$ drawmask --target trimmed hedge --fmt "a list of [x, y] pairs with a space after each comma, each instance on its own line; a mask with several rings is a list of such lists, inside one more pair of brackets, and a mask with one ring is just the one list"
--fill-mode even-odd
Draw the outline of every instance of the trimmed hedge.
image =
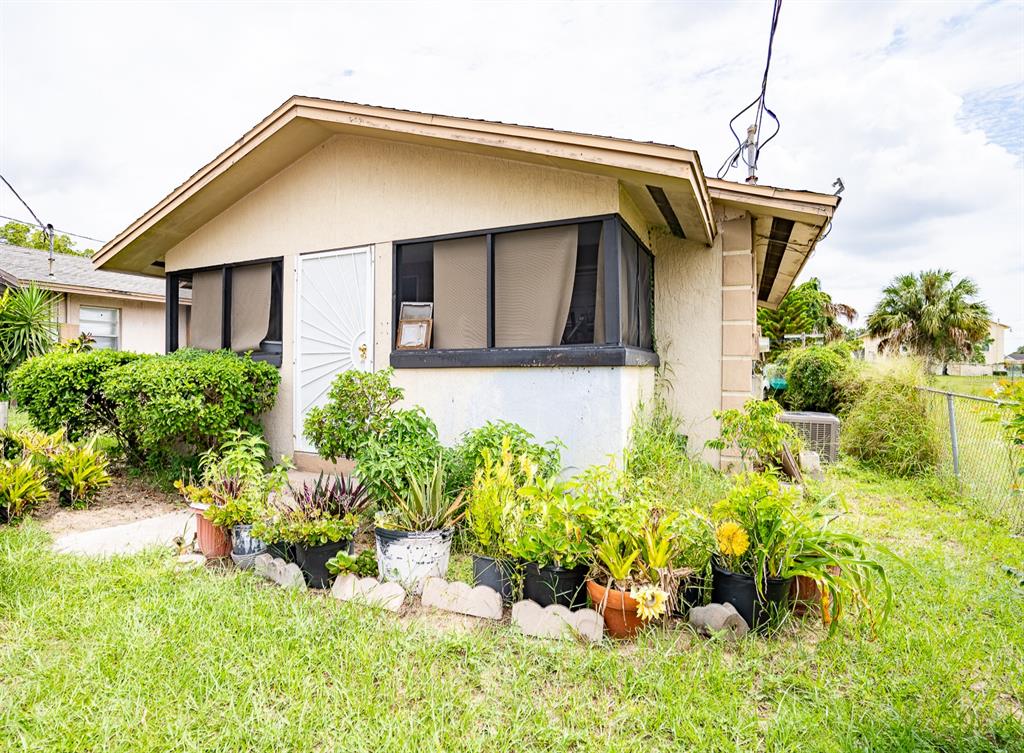
[[83, 353], [55, 351], [27, 360], [10, 374], [10, 392], [19, 407], [27, 412], [36, 428], [51, 433], [65, 427], [69, 439], [76, 441], [94, 432], [112, 428], [113, 408], [102, 394], [102, 386], [108, 372], [131, 362], [152, 357], [134, 353], [105, 350], [97, 350]]
[[218, 445], [229, 430], [242, 429], [260, 435], [259, 416], [274, 407], [280, 376], [276, 367], [224, 351], [209, 353], [189, 349], [163, 356], [97, 350], [83, 353], [55, 352], [30, 359], [12, 373], [12, 395], [38, 428], [51, 432], [64, 426], [71, 440], [105, 429], [116, 437], [130, 462], [160, 470], [194, 458], [200, 453]]
[[103, 386], [103, 394], [112, 404], [122, 442], [126, 442], [151, 466], [177, 456], [193, 456], [218, 445], [230, 430], [239, 429], [261, 435], [259, 416], [273, 408], [281, 375], [273, 366], [224, 351], [206, 353], [184, 350], [169, 355], [136, 360], [108, 373]]

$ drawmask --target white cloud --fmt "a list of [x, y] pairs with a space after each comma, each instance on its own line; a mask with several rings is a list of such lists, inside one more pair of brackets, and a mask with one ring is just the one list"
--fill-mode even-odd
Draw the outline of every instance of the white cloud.
[[[13, 3], [0, 4], [0, 166], [41, 215], [63, 228], [99, 237], [113, 235], [293, 93], [668, 142], [699, 149], [706, 169], [713, 172], [734, 146], [726, 122], [759, 88], [767, 39], [770, 4], [529, 4], [73, 4]], [[769, 87], [769, 102], [783, 121], [782, 133], [764, 150], [759, 173], [763, 183], [828, 191], [836, 175], [848, 185], [833, 231], [807, 267], [837, 298], [869, 311], [883, 285], [897, 273], [944, 266], [975, 278], [998, 318], [1014, 327], [1011, 343], [1024, 343], [1024, 180], [1020, 135], [1024, 130], [1024, 5], [1009, 3], [845, 3], [786, 3], [782, 10]], [[24, 216], [14, 198], [1, 194], [0, 214]]]

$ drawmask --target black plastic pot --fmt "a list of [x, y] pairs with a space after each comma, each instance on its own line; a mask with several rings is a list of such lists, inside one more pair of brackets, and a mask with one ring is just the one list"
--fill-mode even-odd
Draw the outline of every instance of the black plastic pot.
[[474, 586], [488, 586], [500, 594], [504, 603], [511, 604], [522, 587], [523, 569], [521, 563], [510, 559], [497, 559], [481, 555], [474, 554], [472, 557]]
[[731, 603], [752, 629], [759, 629], [767, 624], [773, 614], [784, 608], [789, 598], [791, 579], [767, 578], [763, 595], [758, 593], [754, 577], [731, 572], [713, 562], [712, 567], [712, 591], [711, 602], [719, 604]]
[[282, 541], [277, 543], [268, 543], [266, 552], [276, 559], [280, 559], [286, 562], [295, 562], [294, 545]]
[[337, 541], [310, 547], [300, 544], [294, 544], [295, 560], [303, 574], [309, 587], [324, 589], [330, 587], [336, 576], [327, 570], [326, 563], [343, 549], [350, 550], [352, 542], [348, 540]]
[[573, 609], [586, 608], [587, 598], [585, 583], [588, 569], [585, 565], [570, 569], [550, 565], [541, 567], [534, 563], [527, 563], [525, 567], [524, 598], [532, 600], [542, 606], [557, 604]]

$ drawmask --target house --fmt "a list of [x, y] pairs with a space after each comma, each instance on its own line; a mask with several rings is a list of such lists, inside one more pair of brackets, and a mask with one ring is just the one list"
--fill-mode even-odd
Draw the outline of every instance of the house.
[[[61, 341], [73, 339], [86, 332], [95, 339], [95, 348], [157, 353], [164, 352], [166, 314], [164, 296], [164, 281], [156, 277], [99, 270], [95, 269], [89, 258], [56, 253], [51, 270], [49, 252], [0, 243], [0, 288], [18, 288], [33, 284], [58, 295], [56, 316]], [[188, 299], [178, 304], [181, 331], [188, 332]]]
[[[626, 443], [636, 405], [652, 392], [659, 365], [673, 383], [669, 401], [685, 422], [692, 449], [718, 433], [712, 410], [742, 405], [754, 393], [753, 364], [757, 355], [756, 305], [777, 306], [827, 229], [839, 201], [837, 196], [707, 179], [697, 152], [674, 146], [293, 96], [106, 244], [92, 260], [98, 269], [166, 275], [168, 311], [186, 290], [192, 295], [192, 346], [248, 351], [282, 368], [278, 404], [264, 419], [273, 452], [293, 454], [299, 467], [317, 460], [300, 427], [310, 407], [322, 403], [333, 378], [341, 370], [395, 368], [395, 382], [436, 421], [443, 442], [490, 419], [516, 420], [541, 438], [562, 438], [571, 467], [604, 461]], [[428, 349], [397, 348], [402, 310], [427, 321], [400, 327], [408, 344], [429, 335]], [[168, 318], [167, 349], [182, 346], [180, 326]]]
[[[954, 376], [988, 376], [993, 374], [993, 370], [1002, 369], [1006, 358], [1005, 351], [1005, 333], [1010, 330], [1009, 326], [994, 320], [990, 320], [987, 340], [982, 349], [984, 356], [984, 363], [956, 363], [936, 364], [933, 368], [933, 373]], [[879, 347], [880, 339], [866, 335], [862, 340], [862, 350], [858, 355], [865, 361], [872, 362], [889, 358], [890, 355], [881, 353]], [[910, 351], [903, 345], [899, 355], [907, 355]]]

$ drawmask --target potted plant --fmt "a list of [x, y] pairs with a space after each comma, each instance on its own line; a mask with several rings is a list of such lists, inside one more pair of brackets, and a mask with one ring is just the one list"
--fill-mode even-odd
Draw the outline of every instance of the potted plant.
[[375, 552], [371, 549], [366, 549], [355, 556], [346, 551], [340, 551], [325, 564], [327, 568], [333, 575], [353, 574], [360, 577], [370, 577], [378, 573], [378, 567]]
[[533, 484], [523, 488], [522, 493], [529, 503], [516, 514], [510, 517], [512, 553], [525, 561], [524, 597], [544, 606], [558, 603], [573, 610], [587, 606], [585, 583], [592, 553], [589, 531], [590, 520], [594, 513], [585, 497], [574, 494], [574, 484], [550, 479], [536, 478]]
[[174, 485], [189, 504], [189, 508], [195, 512], [196, 535], [200, 551], [207, 559], [220, 559], [228, 557], [231, 551], [230, 535], [227, 529], [213, 522], [205, 513], [215, 504], [213, 489], [208, 485], [187, 484], [179, 479]]
[[650, 504], [638, 490], [628, 489], [623, 475], [613, 465], [592, 467], [573, 479], [577, 494], [586, 499], [593, 511], [590, 527], [595, 554], [591, 577], [586, 584], [588, 594], [598, 612], [602, 614], [609, 636], [620, 638], [633, 638], [643, 625], [668, 614], [680, 584], [690, 571], [675, 569], [674, 562], [680, 547], [674, 523], [676, 516]]
[[762, 628], [787, 604], [792, 579], [787, 570], [795, 523], [793, 511], [797, 495], [795, 489], [782, 489], [777, 478], [770, 474], [742, 474], [724, 499], [715, 504], [712, 515], [716, 551], [712, 561], [712, 603], [731, 603], [752, 629]]
[[482, 466], [476, 471], [467, 493], [466, 516], [468, 535], [471, 541], [474, 586], [484, 585], [492, 588], [500, 594], [505, 603], [512, 603], [522, 590], [522, 564], [511, 553], [509, 518], [524, 504], [519, 489], [533, 482], [537, 467], [526, 453], [514, 457], [511, 448], [511, 438], [506, 435], [501, 440], [500, 457], [494, 458], [489, 447], [481, 450]]
[[410, 475], [402, 493], [391, 490], [391, 501], [387, 508], [377, 513], [375, 533], [379, 572], [382, 580], [399, 582], [408, 592], [417, 593], [422, 591], [423, 581], [428, 577], [446, 577], [454, 527], [464, 514], [462, 493], [451, 500], [445, 490], [443, 461], [438, 457], [431, 472], [420, 478]]
[[293, 547], [295, 561], [303, 573], [309, 586], [313, 588], [329, 588], [335, 576], [328, 570], [327, 563], [340, 551], [348, 550], [359, 525], [359, 518], [370, 502], [367, 489], [353, 478], [341, 476], [325, 477], [322, 473], [315, 484], [304, 482], [300, 489], [292, 489], [290, 500], [283, 501], [269, 519], [255, 524], [252, 533], [261, 539], [279, 546], [283, 543]]

